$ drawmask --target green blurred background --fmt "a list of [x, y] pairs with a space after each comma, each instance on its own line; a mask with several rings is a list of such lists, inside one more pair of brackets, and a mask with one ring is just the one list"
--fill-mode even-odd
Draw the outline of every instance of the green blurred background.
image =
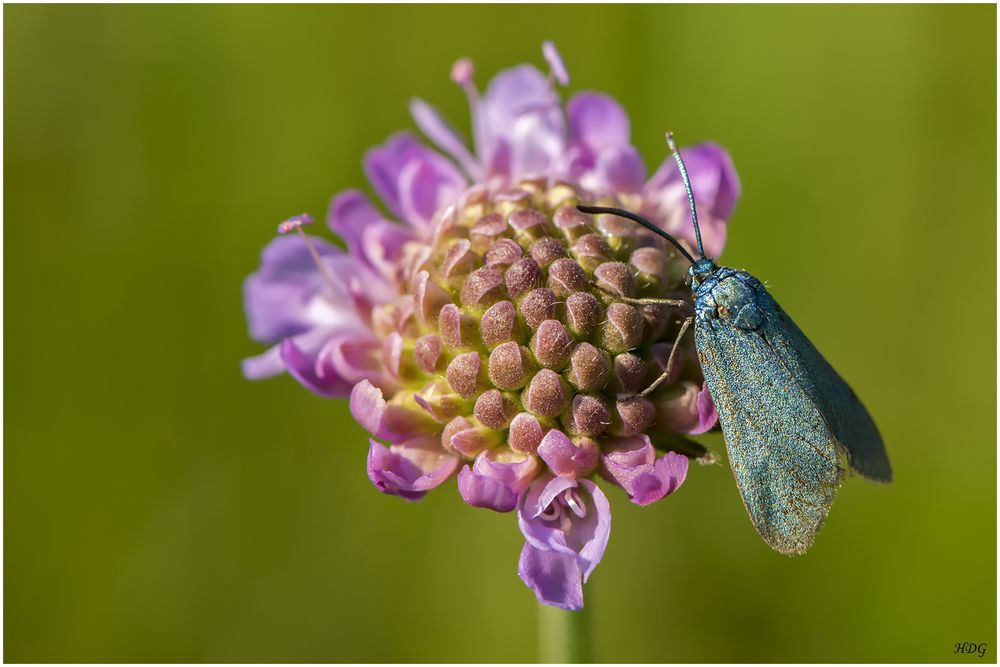
[[[569, 92], [594, 88], [614, 94], [631, 113], [635, 142], [653, 169], [664, 157], [663, 130], [673, 128], [686, 144], [712, 138], [730, 148], [744, 186], [724, 260], [759, 275], [865, 400], [885, 436], [897, 476], [891, 487], [848, 479], [815, 549], [794, 560], [772, 553], [752, 530], [727, 465], [693, 469], [683, 490], [666, 502], [640, 509], [613, 491], [614, 535], [587, 591], [596, 659], [606, 661], [996, 661], [996, 8], [992, 6], [669, 6], [434, 6], [4, 6], [5, 415], [4, 648], [6, 661], [534, 661], [537, 602], [515, 573], [522, 541], [513, 516], [468, 509], [450, 484], [414, 506], [373, 492], [364, 472], [367, 437], [350, 419], [346, 404], [313, 397], [288, 378], [253, 384], [241, 379], [238, 360], [261, 349], [246, 337], [240, 287], [281, 218], [306, 210], [323, 215], [330, 195], [362, 183], [361, 153], [399, 128], [411, 128], [406, 100], [420, 94], [467, 130], [465, 99], [447, 76], [457, 56], [473, 57], [480, 86], [501, 67], [541, 60], [542, 39], [555, 39], [574, 77]], [[952, 653], [962, 641], [990, 643], [984, 658]]]

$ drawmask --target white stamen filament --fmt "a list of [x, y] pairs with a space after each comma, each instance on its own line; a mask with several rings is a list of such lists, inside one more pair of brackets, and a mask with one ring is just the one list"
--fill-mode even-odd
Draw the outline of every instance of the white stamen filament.
[[302, 229], [300, 225], [296, 230], [302, 238], [305, 243], [307, 248], [323, 279], [332, 296], [334, 296], [338, 293], [337, 284], [328, 266], [324, 263], [315, 246], [307, 234]]
[[560, 504], [556, 502], [552, 502], [537, 516], [545, 521], [555, 521], [561, 516], [562, 512]]
[[567, 489], [563, 494], [563, 501], [576, 516], [581, 519], [586, 517], [588, 509], [575, 489]]

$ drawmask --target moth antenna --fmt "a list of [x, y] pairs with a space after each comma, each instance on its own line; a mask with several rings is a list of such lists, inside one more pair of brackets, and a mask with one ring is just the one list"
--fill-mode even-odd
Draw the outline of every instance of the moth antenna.
[[691, 264], [695, 264], [695, 260], [679, 242], [674, 237], [657, 226], [648, 220], [634, 213], [620, 208], [589, 206], [577, 206], [576, 208], [581, 212], [589, 214], [610, 214], [619, 216], [634, 221], [670, 242]]
[[666, 139], [668, 147], [679, 169], [689, 202], [696, 239], [698, 248], [701, 258], [705, 258], [697, 215], [695, 201], [687, 170], [676, 144], [672, 132], [666, 132]]

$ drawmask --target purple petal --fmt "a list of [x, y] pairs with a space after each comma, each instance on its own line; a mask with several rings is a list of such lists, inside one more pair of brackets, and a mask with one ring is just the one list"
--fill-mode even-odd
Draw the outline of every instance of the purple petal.
[[656, 458], [656, 452], [648, 436], [643, 434], [637, 436], [609, 439], [602, 448], [600, 473], [603, 477], [628, 491], [632, 480], [640, 471], [646, 468], [651, 468]]
[[636, 193], [642, 190], [646, 174], [644, 162], [636, 149], [630, 145], [603, 150], [598, 156], [596, 170], [606, 189], [621, 193]]
[[390, 210], [397, 215], [401, 214], [398, 184], [399, 174], [409, 161], [424, 154], [425, 149], [413, 135], [404, 132], [393, 135], [383, 145], [367, 150], [363, 160], [364, 170], [375, 191]]
[[633, 479], [629, 492], [632, 502], [643, 507], [661, 499], [676, 491], [685, 480], [689, 462], [686, 456], [673, 452], [667, 452], [664, 456], [657, 460], [650, 471], [644, 471]]
[[315, 362], [316, 371], [320, 378], [335, 376], [341, 378], [348, 383], [348, 389], [358, 382], [368, 380], [384, 390], [394, 392], [397, 386], [385, 365], [385, 357], [383, 353], [383, 342], [369, 335], [347, 334], [332, 338], [320, 351]]
[[483, 451], [477, 458], [472, 468], [466, 466], [458, 477], [459, 489], [465, 502], [475, 507], [482, 507], [501, 512], [511, 511], [516, 506], [518, 497], [528, 486], [538, 470], [538, 462], [533, 456], [521, 454], [508, 448]]
[[633, 503], [643, 506], [661, 499], [675, 491], [684, 481], [688, 466], [687, 457], [671, 452], [656, 461], [656, 453], [647, 435], [613, 439], [606, 444], [602, 453], [601, 475], [625, 490]]
[[254, 380], [270, 378], [285, 372], [285, 366], [280, 354], [280, 344], [270, 348], [264, 353], [242, 360], [241, 365], [242, 372], [247, 379]]
[[518, 573], [523, 582], [534, 591], [538, 600], [544, 604], [572, 611], [581, 610], [583, 606], [582, 577], [576, 559], [569, 555], [538, 549], [526, 542], [519, 558]]
[[352, 415], [358, 423], [374, 436], [392, 442], [402, 442], [440, 429], [429, 415], [386, 402], [380, 389], [367, 380], [362, 380], [351, 389], [349, 406]]
[[386, 447], [371, 439], [367, 467], [369, 478], [379, 491], [391, 495], [397, 495], [411, 501], [420, 500], [427, 491], [440, 485], [452, 475], [459, 463], [458, 458], [443, 451], [435, 437], [424, 437], [406, 441], [402, 444]]
[[477, 179], [481, 176], [482, 170], [455, 129], [450, 126], [441, 116], [436, 109], [419, 98], [410, 101], [410, 112], [416, 124], [426, 136], [440, 148], [452, 156], [473, 179]]
[[552, 550], [575, 556], [576, 551], [568, 546], [565, 535], [560, 525], [545, 521], [541, 516], [561, 492], [577, 487], [576, 480], [566, 477], [554, 476], [546, 471], [537, 476], [519, 502], [518, 511], [518, 521], [520, 530], [527, 540], [539, 549]]
[[[676, 384], [671, 385], [655, 396], [656, 422], [661, 429], [679, 433], [694, 433], [699, 430], [703, 418], [702, 413], [703, 409], [698, 403], [699, 396], [702, 392], [702, 388], [691, 381], [683, 381]], [[710, 419], [710, 415], [706, 414], [703, 419]]]
[[517, 503], [517, 495], [501, 481], [490, 477], [475, 474], [467, 464], [460, 472], [458, 476], [458, 487], [461, 495], [466, 503], [474, 507], [486, 508], [499, 512], [507, 512], [513, 510]]
[[[519, 528], [526, 539], [535, 548], [575, 556], [585, 580], [601, 560], [610, 535], [610, 507], [604, 493], [590, 480], [575, 480], [565, 477], [555, 477], [548, 473], [541, 473], [531, 484], [519, 502], [518, 511]], [[566, 492], [576, 493], [579, 500], [583, 502], [582, 516], [570, 510], [565, 503]]]
[[359, 241], [358, 252], [365, 262], [381, 275], [390, 280], [395, 280], [401, 271], [401, 261], [403, 257], [403, 247], [416, 237], [407, 227], [386, 221], [379, 221], [370, 225], [363, 230]]
[[533, 66], [523, 65], [499, 73], [491, 82], [483, 99], [481, 107], [488, 133], [484, 140], [487, 155], [482, 156], [490, 174], [501, 173], [515, 178], [546, 173], [556, 164], [565, 148], [565, 125], [558, 98], [546, 77]]
[[630, 147], [630, 122], [627, 114], [613, 98], [604, 94], [592, 92], [582, 92], [570, 99], [567, 105], [567, 114], [571, 142], [582, 144], [595, 154], [607, 149]]
[[611, 522], [610, 505], [604, 493], [594, 482], [585, 479], [579, 481], [580, 487], [588, 492], [592, 505], [588, 502], [588, 516], [583, 520], [575, 521], [569, 535], [571, 547], [575, 543], [582, 543], [582, 547], [579, 549], [577, 559], [583, 573], [584, 583], [588, 580], [590, 575], [602, 559], [610, 536]]
[[532, 65], [521, 65], [498, 73], [491, 81], [483, 98], [483, 109], [487, 116], [489, 132], [492, 138], [508, 136], [512, 133], [515, 124], [526, 112], [558, 105], [558, 99], [545, 76]]
[[[274, 238], [263, 250], [259, 269], [248, 277], [244, 284], [244, 301], [251, 337], [260, 342], [269, 343], [310, 330], [321, 319], [332, 325], [339, 315], [342, 319], [353, 315], [349, 310], [339, 311], [349, 303], [343, 294], [329, 295], [327, 287], [303, 238], [298, 235]], [[320, 238], [310, 237], [318, 253], [324, 258], [329, 258], [331, 270], [338, 269], [343, 261], [349, 259], [336, 248]], [[327, 311], [318, 318], [316, 309], [311, 308], [316, 298], [324, 294], [328, 297], [321, 300]]]
[[435, 215], [442, 207], [453, 204], [467, 185], [465, 179], [449, 161], [439, 155], [428, 150], [426, 154], [407, 163], [399, 173], [398, 186], [400, 213], [404, 220], [420, 229], [427, 229], [433, 221]]
[[[726, 225], [740, 194], [740, 183], [731, 159], [727, 152], [717, 144], [705, 143], [680, 151], [686, 165], [698, 208], [699, 221], [706, 255], [716, 259], [721, 253], [726, 240]], [[643, 211], [660, 223], [665, 230], [688, 241], [692, 248], [696, 248], [692, 222], [680, 174], [672, 158], [667, 158], [643, 189]]]
[[414, 137], [407, 133], [399, 133], [389, 138], [384, 145], [369, 150], [364, 157], [365, 171], [376, 192], [391, 211], [407, 222], [420, 228], [427, 225], [434, 213], [447, 197], [456, 194], [465, 186], [465, 179], [448, 160], [424, 146]]
[[382, 215], [363, 193], [357, 190], [350, 190], [339, 193], [331, 201], [327, 221], [328, 227], [336, 234], [343, 238], [352, 252], [359, 244], [362, 233], [368, 226], [382, 219]]
[[550, 429], [544, 437], [538, 447], [538, 454], [552, 470], [560, 476], [577, 477], [588, 474], [596, 467], [598, 460], [598, 451], [592, 440], [582, 439], [579, 445], [575, 444], [568, 436], [558, 429]]
[[349, 396], [353, 384], [331, 370], [321, 374], [317, 370], [317, 357], [308, 353], [297, 345], [295, 338], [285, 338], [280, 345], [280, 357], [287, 371], [304, 386], [319, 395], [334, 398], [341, 398]]
[[697, 396], [698, 426], [694, 429], [688, 432], [693, 435], [702, 434], [712, 429], [718, 421], [718, 415], [710, 392], [706, 381]]
[[530, 177], [549, 174], [558, 165], [565, 150], [564, 125], [561, 113], [557, 107], [552, 110], [535, 110], [527, 113], [517, 120], [509, 139], [511, 151], [511, 176], [515, 178]]

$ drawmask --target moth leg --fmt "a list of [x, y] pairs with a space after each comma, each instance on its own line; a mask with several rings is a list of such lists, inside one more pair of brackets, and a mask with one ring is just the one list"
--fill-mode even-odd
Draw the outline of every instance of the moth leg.
[[616, 297], [620, 300], [633, 305], [665, 305], [678, 307], [691, 306], [690, 302], [683, 300], [652, 298], [642, 298]]
[[622, 296], [602, 287], [598, 286], [598, 289], [615, 298], [626, 303], [636, 305], [666, 305], [676, 307], [682, 307], [692, 305], [689, 301], [677, 299], [647, 298], [635, 298]]
[[690, 326], [693, 321], [693, 316], [689, 316], [682, 324], [670, 352], [664, 372], [648, 387], [639, 394], [641, 396], [646, 396], [655, 390], [668, 376], [671, 372], [677, 350], [680, 342], [686, 331]]

